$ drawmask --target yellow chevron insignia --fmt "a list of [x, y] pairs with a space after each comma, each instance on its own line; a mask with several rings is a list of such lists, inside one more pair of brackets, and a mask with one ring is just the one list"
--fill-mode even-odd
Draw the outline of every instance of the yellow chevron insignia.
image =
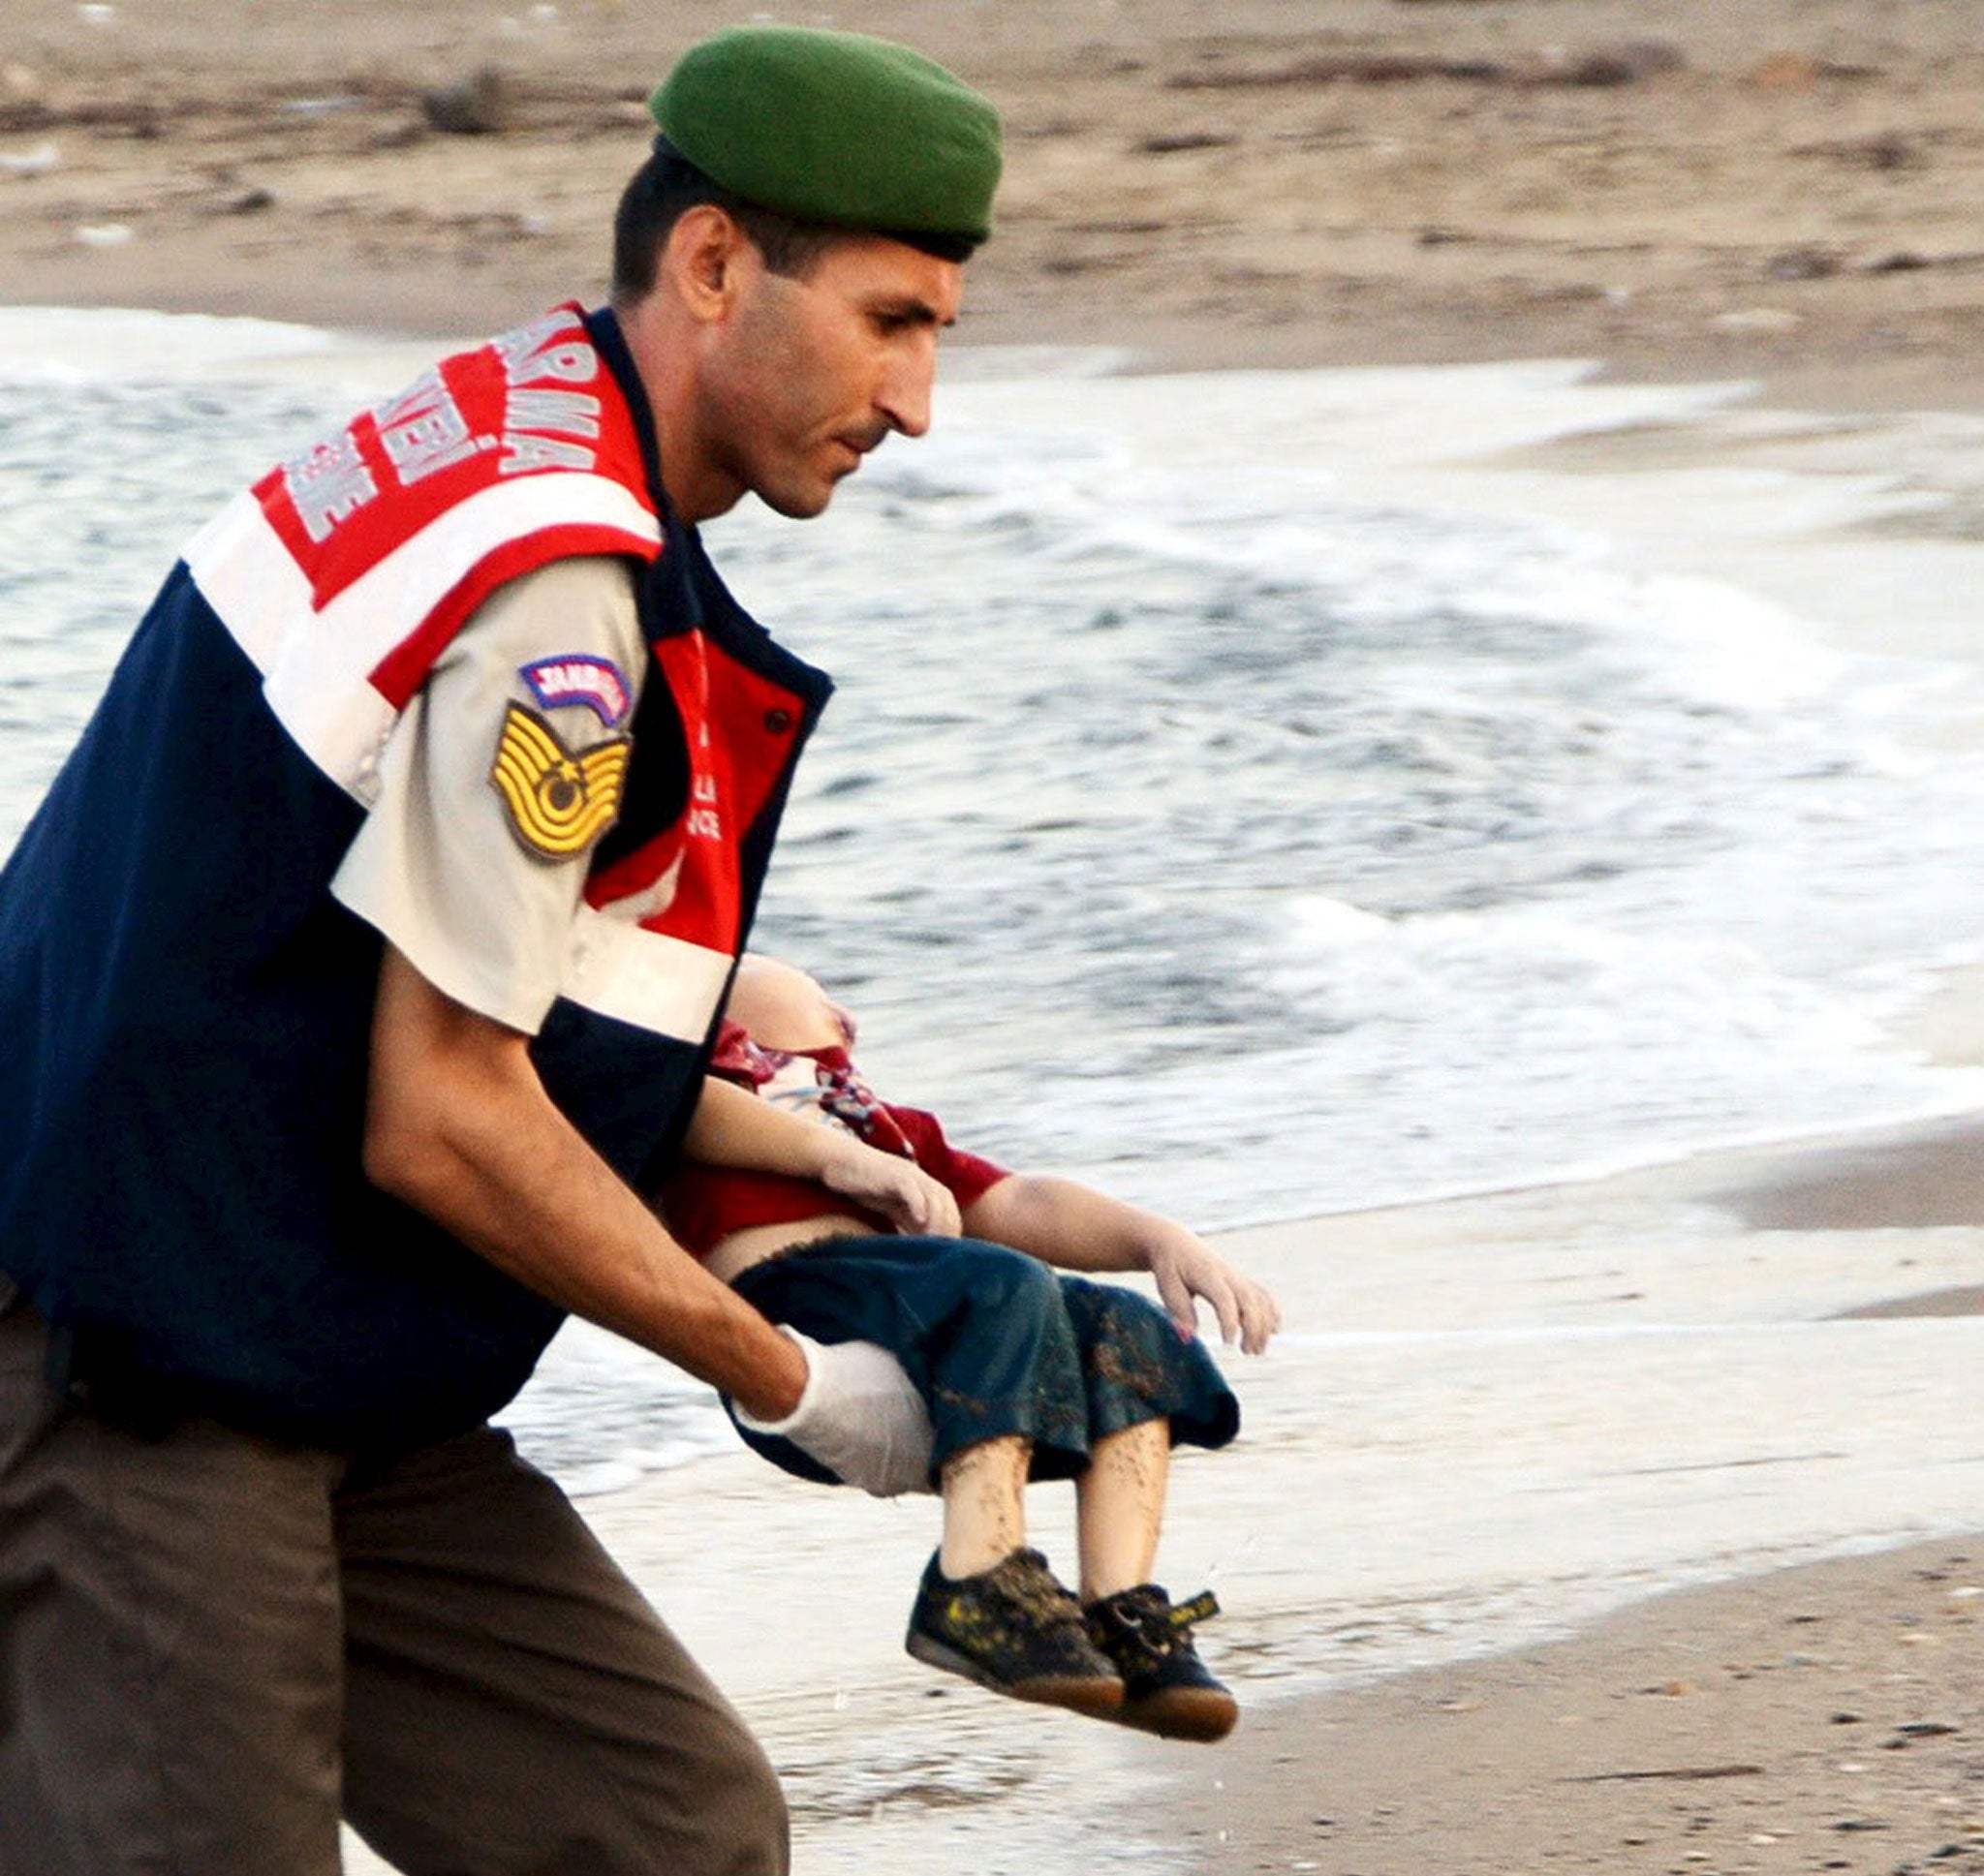
[[513, 701], [509, 704], [489, 778], [505, 803], [513, 832], [528, 851], [546, 860], [565, 860], [583, 853], [612, 823], [618, 814], [633, 739], [621, 734], [574, 753], [542, 718]]

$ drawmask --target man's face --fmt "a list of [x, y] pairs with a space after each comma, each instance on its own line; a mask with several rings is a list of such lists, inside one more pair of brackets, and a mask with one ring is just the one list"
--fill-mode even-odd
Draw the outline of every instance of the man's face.
[[893, 430], [916, 437], [928, 430], [939, 335], [958, 316], [962, 267], [884, 237], [852, 235], [831, 244], [803, 278], [769, 273], [754, 248], [744, 257], [735, 315], [713, 341], [702, 376], [701, 433], [708, 460], [719, 472], [788, 517], [808, 518], [826, 508], [838, 481]]

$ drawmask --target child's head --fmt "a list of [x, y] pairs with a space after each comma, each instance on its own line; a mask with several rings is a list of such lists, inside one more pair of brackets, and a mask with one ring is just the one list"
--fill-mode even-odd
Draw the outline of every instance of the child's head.
[[772, 1049], [800, 1052], [852, 1044], [854, 1022], [807, 972], [782, 961], [753, 953], [742, 958], [725, 1013], [741, 1025], [758, 1043]]

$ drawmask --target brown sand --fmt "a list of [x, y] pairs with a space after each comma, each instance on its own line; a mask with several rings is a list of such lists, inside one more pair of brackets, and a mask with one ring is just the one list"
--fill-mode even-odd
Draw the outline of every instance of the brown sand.
[[1643, 1604], [1567, 1642], [1267, 1709], [1208, 1766], [1175, 1748], [1170, 1769], [1187, 1794], [1175, 1801], [1173, 1827], [1191, 1846], [1192, 1868], [1212, 1871], [1318, 1870], [1341, 1876], [1502, 1876], [1554, 1869], [1643, 1875], [1751, 1871], [1984, 1872], [1984, 1544], [1933, 1544], [1871, 1558], [1814, 1566]]
[[[1364, 363], [1575, 354], [1646, 376], [1756, 376], [1802, 404], [1977, 406], [1984, 375], [1984, 54], [1972, 0], [1230, 0], [1214, 10], [1188, 0], [885, 0], [841, 6], [831, 23], [910, 37], [986, 87], [1012, 133], [1000, 237], [971, 270], [965, 342], [1108, 341], [1187, 365]], [[0, 21], [0, 300], [257, 314], [382, 331], [482, 333], [564, 296], [599, 296], [610, 202], [645, 142], [639, 97], [674, 48], [743, 10], [647, 0], [478, 7], [463, 0], [199, 1], [12, 0]], [[1137, 1746], [1163, 1784], [1126, 1829], [1189, 1844], [1193, 1868], [1380, 1875], [1544, 1869], [1984, 1871], [1984, 1539], [1796, 1571], [1648, 1604], [1567, 1643], [1256, 1711], [1226, 1749]], [[1984, 1195], [1969, 1134], [1938, 1134], [1777, 1171], [1739, 1205], [1764, 1230], [1977, 1223]], [[486, 69], [478, 135], [434, 128], [449, 101], [422, 102]], [[1962, 1284], [1890, 1307], [1976, 1309], [1979, 1292]]]
[[1972, 1118], [1934, 1125], [1906, 1128], [1791, 1156], [1764, 1182], [1727, 1193], [1726, 1200], [1748, 1224], [1764, 1228], [1833, 1230], [1984, 1225], [1984, 1128]]
[[[1766, 375], [1826, 402], [1976, 401], [1984, 326], [1984, 55], [1970, 0], [1083, 0], [1068, 7], [987, 0], [857, 0], [833, 12], [785, 15], [910, 37], [984, 85], [1008, 115], [1010, 158], [999, 237], [972, 272], [965, 339], [1130, 341], [1176, 362], [1284, 364], [1579, 355], [1665, 376]], [[558, 6], [350, 0], [309, 9], [254, 0], [11, 1], [0, 23], [0, 297], [17, 303], [125, 304], [266, 314], [373, 329], [480, 334], [566, 295], [598, 296], [613, 194], [643, 147], [642, 93], [676, 47], [746, 10], [650, 0], [563, 0]], [[434, 130], [422, 97], [494, 72], [479, 136]]]

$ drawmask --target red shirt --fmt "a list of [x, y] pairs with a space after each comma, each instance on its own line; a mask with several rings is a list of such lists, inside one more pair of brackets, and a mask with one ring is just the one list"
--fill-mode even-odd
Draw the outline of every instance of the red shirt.
[[[803, 1052], [772, 1051], [754, 1041], [738, 1024], [725, 1022], [710, 1071], [824, 1124], [840, 1125], [879, 1150], [900, 1153], [949, 1189], [963, 1209], [1008, 1175], [1007, 1169], [950, 1144], [935, 1115], [884, 1102], [866, 1086], [842, 1046]], [[816, 1182], [777, 1175], [719, 1168], [684, 1161], [667, 1181], [661, 1195], [670, 1232], [696, 1256], [705, 1259], [720, 1241], [741, 1229], [836, 1215], [856, 1219], [885, 1236], [890, 1224]]]

